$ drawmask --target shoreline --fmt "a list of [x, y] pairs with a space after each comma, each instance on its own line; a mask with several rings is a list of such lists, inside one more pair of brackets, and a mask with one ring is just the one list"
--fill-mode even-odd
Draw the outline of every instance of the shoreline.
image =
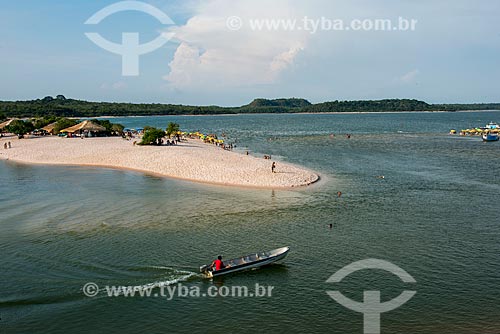
[[54, 163], [32, 162], [27, 162], [10, 159], [4, 159], [0, 154], [0, 161], [4, 161], [16, 164], [31, 166], [65, 167], [72, 167], [93, 168], [136, 173], [164, 179], [169, 179], [196, 184], [200, 184], [208, 186], [213, 186], [237, 188], [265, 190], [283, 190], [306, 189], [304, 188], [318, 185], [324, 181], [324, 178], [319, 175], [316, 180], [311, 182], [312, 183], [297, 186], [283, 187], [254, 186], [250, 185], [237, 185], [226, 183], [221, 183], [206, 181], [200, 181], [198, 180], [162, 174], [144, 170], [125, 167], [91, 164], [68, 164]]
[[0, 140], [1, 144], [8, 141], [12, 141], [12, 149], [0, 149], [0, 159], [17, 163], [34, 165], [88, 167], [131, 171], [159, 177], [164, 177], [191, 182], [222, 186], [264, 189], [294, 189], [306, 187], [316, 183], [321, 180], [321, 175], [300, 166], [278, 161], [277, 173], [271, 173], [272, 160], [266, 160], [252, 156], [226, 150], [192, 139], [175, 146], [134, 146], [132, 142], [116, 137], [90, 138], [85, 139], [50, 137], [29, 138], [20, 140], [5, 137]]

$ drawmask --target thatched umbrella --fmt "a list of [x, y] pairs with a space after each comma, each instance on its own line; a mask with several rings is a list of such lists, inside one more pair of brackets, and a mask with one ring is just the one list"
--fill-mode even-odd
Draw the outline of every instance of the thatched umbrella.
[[71, 133], [87, 131], [96, 132], [105, 132], [106, 128], [100, 125], [94, 123], [88, 120], [87, 120], [68, 128], [62, 130], [59, 132], [64, 132]]
[[42, 130], [46, 131], [48, 133], [53, 134], [54, 129], [57, 123], [58, 122], [54, 122], [54, 123], [49, 124], [42, 128]]

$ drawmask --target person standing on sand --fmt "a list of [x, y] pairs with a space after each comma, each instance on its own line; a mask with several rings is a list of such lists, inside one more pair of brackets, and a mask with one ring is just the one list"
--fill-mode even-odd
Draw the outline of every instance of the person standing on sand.
[[12, 146], [11, 147], [11, 143], [9, 140], [8, 145], [9, 150]]
[[275, 173], [276, 164], [277, 163], [273, 162], [271, 167], [272, 173]]
[[8, 148], [7, 143], [4, 143], [4, 149], [7, 149]]

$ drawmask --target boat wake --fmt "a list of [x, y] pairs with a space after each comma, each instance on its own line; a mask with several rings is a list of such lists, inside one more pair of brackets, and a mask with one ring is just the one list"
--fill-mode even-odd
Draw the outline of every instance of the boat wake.
[[[152, 278], [135, 279], [125, 284], [121, 283], [114, 285], [107, 285], [105, 288], [100, 286], [98, 295], [102, 297], [110, 294], [115, 297], [122, 296], [143, 296], [142, 292], [148, 291], [151, 292], [153, 290], [187, 281], [192, 278], [203, 277], [198, 273], [186, 270], [181, 270], [170, 267], [154, 266], [150, 266], [145, 268], [141, 268], [141, 270], [148, 271], [153, 271], [158, 273], [151, 283]], [[151, 295], [155, 296], [159, 294], [154, 293]], [[136, 294], [131, 292], [140, 292]]]
[[151, 283], [140, 285], [140, 288], [146, 289], [151, 288], [155, 288], [172, 285], [185, 281], [186, 281], [191, 278], [197, 276], [202, 276], [198, 273], [186, 271], [177, 271], [177, 274], [180, 276], [175, 278], [158, 281]]

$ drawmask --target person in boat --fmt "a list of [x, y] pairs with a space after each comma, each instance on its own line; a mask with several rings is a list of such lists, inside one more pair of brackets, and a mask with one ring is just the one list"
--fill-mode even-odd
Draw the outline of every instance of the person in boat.
[[211, 269], [217, 271], [226, 268], [230, 267], [228, 266], [227, 266], [223, 263], [221, 254], [219, 255], [217, 259], [213, 261], [210, 267]]

